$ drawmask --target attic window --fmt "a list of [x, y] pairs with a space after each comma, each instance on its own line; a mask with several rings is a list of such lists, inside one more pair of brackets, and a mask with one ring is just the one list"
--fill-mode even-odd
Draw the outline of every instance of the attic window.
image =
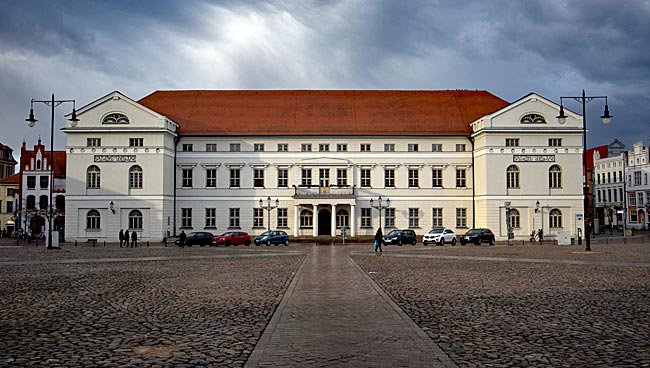
[[544, 117], [538, 114], [527, 114], [522, 117], [520, 121], [521, 124], [546, 124], [546, 121]]
[[105, 116], [102, 121], [102, 124], [129, 124], [129, 120], [127, 116], [123, 114], [117, 113], [113, 113]]

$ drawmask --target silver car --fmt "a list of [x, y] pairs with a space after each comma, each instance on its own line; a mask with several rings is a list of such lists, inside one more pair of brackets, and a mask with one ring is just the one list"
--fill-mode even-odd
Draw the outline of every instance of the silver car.
[[453, 247], [456, 243], [456, 234], [450, 229], [442, 227], [435, 227], [426, 234], [424, 235], [423, 240], [424, 245], [433, 244], [441, 245], [447, 244], [451, 244]]

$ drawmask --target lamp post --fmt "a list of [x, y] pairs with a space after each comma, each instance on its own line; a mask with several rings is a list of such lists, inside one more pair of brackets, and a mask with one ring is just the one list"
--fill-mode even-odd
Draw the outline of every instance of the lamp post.
[[267, 197], [266, 204], [265, 206], [262, 199], [259, 200], [259, 207], [268, 211], [268, 223], [267, 228], [268, 226], [268, 231], [270, 231], [270, 214], [272, 210], [278, 207], [279, 207], [279, 200], [277, 199], [275, 200], [275, 204], [273, 205], [270, 197]]
[[370, 202], [371, 207], [377, 209], [379, 212], [379, 226], [380, 230], [382, 228], [382, 224], [381, 220], [382, 210], [385, 210], [386, 208], [390, 208], [390, 199], [386, 198], [386, 205], [383, 205], [383, 201], [381, 195], [378, 199], [378, 204], [374, 206], [374, 202], [372, 198]]
[[590, 244], [590, 232], [587, 226], [592, 217], [589, 211], [589, 193], [587, 183], [587, 161], [586, 152], [587, 148], [586, 133], [586, 124], [587, 120], [586, 111], [586, 103], [587, 103], [595, 99], [605, 99], [605, 104], [604, 113], [601, 117], [603, 124], [609, 124], [612, 119], [608, 109], [607, 96], [586, 96], [584, 89], [581, 96], [560, 96], [561, 103], [559, 115], [557, 117], [559, 123], [562, 124], [566, 123], [566, 115], [564, 114], [563, 103], [563, 99], [572, 99], [582, 104], [582, 109], [583, 125], [582, 129], [583, 143], [582, 167], [583, 165], [583, 199], [584, 213], [585, 235], [585, 251], [591, 251]]
[[[540, 208], [540, 202], [537, 200], [535, 204], [535, 208], [534, 212], [537, 213], [539, 212]], [[535, 227], [535, 216], [533, 216], [533, 230], [532, 228], [533, 234], [533, 240], [534, 238], [534, 234], [536, 230]]]
[[34, 127], [37, 121], [34, 116], [34, 112], [33, 107], [34, 103], [43, 103], [51, 107], [50, 151], [50, 159], [49, 157], [50, 171], [49, 195], [47, 215], [48, 219], [48, 240], [47, 249], [53, 249], [52, 244], [52, 229], [53, 207], [52, 203], [54, 179], [54, 143], [53, 145], [54, 137], [55, 116], [54, 113], [56, 107], [67, 102], [73, 102], [73, 107], [72, 114], [69, 120], [72, 127], [76, 126], [79, 120], [77, 119], [75, 105], [75, 100], [56, 100], [53, 93], [50, 100], [36, 100], [32, 98], [30, 101], [30, 111], [29, 116], [26, 120], [28, 127]]

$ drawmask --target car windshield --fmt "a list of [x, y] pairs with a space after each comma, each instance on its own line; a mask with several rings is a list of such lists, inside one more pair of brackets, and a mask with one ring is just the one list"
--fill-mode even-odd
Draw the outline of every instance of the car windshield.
[[435, 228], [431, 230], [430, 229], [429, 234], [438, 234], [443, 233], [444, 228]]
[[231, 236], [234, 234], [231, 232], [226, 232], [221, 235], [222, 236]]
[[398, 230], [394, 230], [390, 232], [385, 236], [396, 236], [400, 234], [400, 231]]
[[189, 237], [195, 237], [200, 236], [200, 233], [196, 232], [191, 232], [193, 233], [189, 233], [188, 236]]
[[261, 234], [260, 233], [260, 237], [270, 236], [272, 234], [268, 231], [266, 232], [265, 232]]
[[467, 235], [476, 235], [480, 234], [480, 230], [476, 229], [471, 229], [473, 230], [469, 230], [466, 234]]

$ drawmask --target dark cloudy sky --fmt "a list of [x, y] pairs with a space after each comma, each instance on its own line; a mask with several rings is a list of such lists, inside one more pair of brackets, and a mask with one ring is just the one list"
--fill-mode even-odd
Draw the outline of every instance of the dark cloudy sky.
[[[136, 100], [158, 89], [483, 89], [511, 102], [533, 91], [559, 103], [559, 96], [578, 96], [584, 88], [588, 95], [607, 95], [614, 120], [609, 126], [600, 123], [605, 101], [595, 100], [587, 105], [589, 147], [609, 143], [616, 136], [631, 149], [632, 141], [641, 140], [648, 146], [650, 137], [650, 1], [599, 0], [418, 1], [381, 0], [301, 1], [207, 1], [193, 0], [163, 1], [0, 0], [0, 142], [17, 150], [24, 139], [33, 145], [39, 135], [49, 143], [49, 107], [41, 104], [34, 108], [40, 124], [30, 130], [25, 124], [30, 98], [49, 99], [53, 92], [60, 99], [76, 99], [78, 108], [116, 89]], [[63, 115], [71, 111], [70, 104], [57, 108], [57, 129], [63, 126]], [[61, 132], [55, 134], [55, 149], [63, 149], [66, 140]], [[580, 113], [581, 105], [568, 100], [565, 106]]]

